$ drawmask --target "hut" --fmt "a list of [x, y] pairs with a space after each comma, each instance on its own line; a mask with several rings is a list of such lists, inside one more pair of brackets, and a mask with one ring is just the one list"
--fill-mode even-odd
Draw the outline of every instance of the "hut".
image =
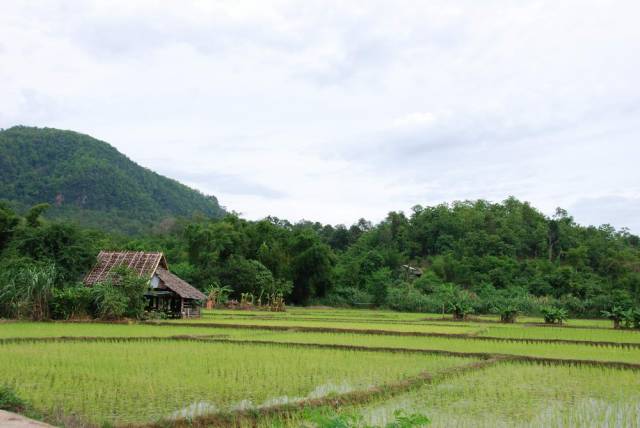
[[89, 287], [106, 280], [114, 269], [121, 267], [129, 268], [140, 276], [149, 280], [149, 287], [145, 295], [147, 299], [147, 310], [153, 310], [162, 311], [176, 318], [184, 318], [199, 317], [201, 302], [206, 301], [206, 296], [200, 291], [169, 271], [168, 265], [164, 254], [160, 252], [146, 252], [124, 251], [115, 252], [107, 251], [101, 251], [97, 257], [97, 263], [85, 277], [83, 283]]

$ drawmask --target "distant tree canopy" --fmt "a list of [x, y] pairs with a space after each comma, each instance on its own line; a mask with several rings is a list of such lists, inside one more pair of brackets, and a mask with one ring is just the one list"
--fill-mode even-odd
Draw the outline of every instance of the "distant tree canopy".
[[[36, 204], [21, 215], [6, 204], [0, 204], [0, 291], [16, 286], [16, 278], [24, 278], [24, 284], [39, 284], [45, 292], [38, 295], [41, 301], [50, 295], [61, 299], [83, 294], [75, 285], [91, 266], [99, 249], [164, 251], [172, 271], [202, 290], [218, 287], [229, 291], [229, 297], [239, 299], [242, 294], [250, 293], [257, 298], [264, 294], [282, 293], [288, 303], [386, 307], [398, 310], [448, 312], [462, 318], [468, 313], [500, 313], [501, 318], [511, 321], [518, 312], [540, 313], [543, 308], [557, 308], [576, 316], [600, 316], [602, 312], [615, 313], [640, 305], [640, 239], [626, 230], [616, 231], [612, 226], [588, 227], [577, 225], [567, 211], [559, 210], [549, 218], [525, 202], [510, 198], [499, 204], [482, 200], [457, 202], [429, 207], [415, 206], [409, 215], [392, 211], [382, 222], [374, 225], [363, 219], [351, 226], [334, 226], [311, 222], [292, 223], [273, 217], [251, 222], [231, 213], [222, 218], [179, 218], [155, 232], [129, 237], [84, 229], [72, 222], [46, 220], [47, 205]], [[74, 313], [74, 307], [65, 309], [58, 306], [49, 309], [49, 313]], [[422, 276], [414, 275], [407, 265], [420, 269]]]
[[82, 226], [126, 234], [149, 232], [152, 224], [159, 228], [165, 227], [161, 220], [189, 216], [196, 212], [206, 217], [221, 217], [224, 213], [215, 197], [204, 195], [174, 180], [162, 176], [136, 164], [106, 143], [76, 132], [44, 128], [14, 127], [0, 132], [0, 198], [9, 202], [17, 211], [25, 211], [30, 207], [45, 202], [52, 206], [45, 214], [49, 218], [74, 221]]

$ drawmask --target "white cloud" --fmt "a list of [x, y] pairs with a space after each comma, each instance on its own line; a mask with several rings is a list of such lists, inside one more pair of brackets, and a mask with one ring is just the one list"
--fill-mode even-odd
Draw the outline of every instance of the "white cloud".
[[[267, 215], [349, 223], [362, 216], [378, 220], [388, 211], [456, 199], [483, 198], [499, 200], [513, 194], [551, 213], [556, 206], [575, 207], [577, 220], [640, 228], [627, 214], [640, 206], [640, 170], [634, 165], [640, 154], [640, 87], [635, 83], [640, 71], [640, 28], [636, 22], [640, 5], [632, 1], [498, 1], [426, 2], [404, 1], [331, 2], [247, 1], [219, 2], [90, 1], [3, 2], [0, 11], [0, 128], [19, 124], [60, 127], [85, 132], [109, 142], [138, 162], [218, 196], [224, 205], [254, 218]], [[625, 210], [607, 210], [589, 200], [625, 197]]]

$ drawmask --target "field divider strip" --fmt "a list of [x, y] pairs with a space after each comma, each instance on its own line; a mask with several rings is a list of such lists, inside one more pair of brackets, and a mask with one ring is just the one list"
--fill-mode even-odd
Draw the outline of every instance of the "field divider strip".
[[248, 339], [235, 339], [219, 335], [175, 335], [171, 336], [138, 336], [134, 337], [118, 336], [70, 336], [48, 337], [14, 338], [6, 338], [0, 339], [0, 345], [8, 344], [33, 343], [78, 342], [150, 342], [173, 341], [186, 341], [206, 343], [230, 343], [248, 345], [258, 345], [309, 348], [369, 352], [398, 353], [410, 353], [475, 358], [486, 360], [496, 358], [503, 360], [529, 362], [553, 365], [582, 365], [600, 367], [607, 367], [634, 370], [640, 370], [640, 363], [634, 363], [615, 361], [555, 358], [531, 356], [527, 355], [477, 352], [451, 351], [436, 349], [389, 347], [319, 343], [292, 342]]
[[436, 319], [429, 321], [409, 320], [411, 321], [395, 320], [390, 320], [347, 318], [300, 317], [283, 317], [264, 315], [256, 315], [252, 316], [239, 314], [229, 315], [203, 314], [200, 319], [206, 319], [216, 323], [216, 319], [220, 320], [224, 319], [229, 320], [237, 319], [250, 320], [275, 321], [291, 321], [295, 322], [299, 321], [324, 322], [332, 323], [341, 322], [367, 324], [389, 324], [408, 325], [423, 326], [427, 325], [434, 326], [438, 326], [448, 328], [471, 327], [467, 325], [455, 325], [455, 323], [466, 323], [466, 321], [456, 321], [449, 319], [444, 320]]
[[596, 341], [564, 339], [520, 338], [515, 338], [492, 336], [482, 336], [476, 335], [476, 332], [464, 333], [448, 333], [405, 331], [370, 329], [337, 328], [329, 327], [291, 326], [248, 324], [212, 323], [182, 323], [160, 322], [150, 322], [148, 321], [141, 324], [161, 326], [184, 326], [197, 327], [241, 329], [298, 332], [333, 333], [358, 334], [383, 335], [394, 336], [417, 337], [431, 337], [448, 338], [464, 340], [494, 341], [501, 342], [531, 343], [554, 344], [568, 344], [590, 346], [615, 347], [628, 348], [640, 348], [640, 343], [628, 342]]
[[[618, 330], [612, 327], [581, 325], [559, 324], [550, 324], [542, 322], [515, 322], [509, 324], [513, 325], [533, 327], [548, 327], [555, 328], [578, 329]], [[459, 324], [462, 323], [481, 323], [492, 324], [505, 325], [504, 321], [473, 318], [469, 318], [461, 320], [457, 320], [450, 318], [421, 318], [420, 321], [431, 322]]]

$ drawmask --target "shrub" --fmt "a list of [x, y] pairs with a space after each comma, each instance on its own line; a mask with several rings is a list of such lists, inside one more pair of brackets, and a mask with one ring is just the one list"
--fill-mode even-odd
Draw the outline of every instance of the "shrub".
[[457, 320], [464, 320], [468, 314], [473, 313], [473, 307], [472, 300], [469, 293], [466, 291], [462, 291], [451, 301], [448, 304], [449, 311], [453, 314], [453, 318]]
[[33, 320], [41, 320], [49, 318], [49, 307], [53, 294], [57, 273], [55, 266], [48, 264], [37, 264], [26, 262], [28, 264], [17, 263], [9, 268], [4, 274], [0, 286], [0, 300], [3, 304], [3, 316], [18, 318], [28, 316]]
[[426, 312], [434, 307], [437, 309], [439, 305], [433, 303], [428, 297], [422, 293], [411, 284], [402, 282], [390, 288], [387, 297], [387, 305], [392, 309], [400, 311], [413, 312]]
[[4, 410], [14, 412], [22, 412], [26, 408], [26, 404], [15, 392], [10, 386], [6, 385], [0, 385], [0, 410]]
[[395, 421], [388, 423], [384, 428], [406, 428], [423, 427], [431, 423], [431, 420], [423, 414], [416, 413], [410, 414], [406, 414], [402, 409], [394, 410]]
[[613, 321], [613, 325], [615, 329], [624, 328], [640, 328], [640, 309], [631, 308], [625, 309], [619, 306], [613, 306], [612, 310], [606, 311], [608, 310], [602, 311], [602, 315], [607, 318]]
[[569, 313], [574, 314], [584, 314], [586, 310], [586, 305], [584, 301], [575, 296], [570, 294], [562, 295], [558, 300], [558, 305], [563, 308]]
[[362, 416], [356, 413], [337, 415], [334, 410], [326, 410], [321, 408], [314, 410], [306, 411], [303, 415], [304, 419], [313, 423], [316, 428], [418, 428], [428, 426], [431, 422], [429, 418], [419, 413], [408, 414], [400, 409], [396, 410], [393, 414], [395, 420], [386, 424], [381, 426], [365, 424]]
[[71, 286], [60, 289], [54, 289], [53, 296], [50, 307], [52, 318], [57, 319], [69, 319], [78, 318], [89, 315], [91, 311], [92, 294], [91, 289], [81, 284]]
[[94, 314], [97, 318], [106, 319], [115, 319], [122, 318], [127, 310], [128, 300], [122, 291], [118, 289], [111, 283], [106, 282], [95, 284], [92, 288], [92, 293], [94, 308]]
[[566, 310], [562, 308], [552, 306], [542, 307], [541, 311], [544, 318], [545, 323], [550, 324], [562, 324], [567, 319], [568, 315]]
[[374, 298], [368, 292], [355, 288], [342, 288], [333, 290], [324, 297], [318, 300], [317, 303], [325, 305], [338, 307], [367, 306], [373, 304]]
[[629, 309], [626, 314], [624, 322], [626, 328], [631, 328], [640, 329], [640, 308], [637, 308], [633, 309]]
[[146, 299], [144, 294], [148, 287], [147, 280], [138, 276], [135, 272], [125, 268], [120, 268], [111, 272], [107, 280], [101, 283], [95, 284], [92, 288], [92, 292], [94, 312], [96, 317], [104, 319], [116, 319], [124, 317], [138, 318], [139, 319], [143, 317], [146, 304]]
[[617, 329], [621, 328], [621, 324], [626, 315], [625, 312], [626, 312], [622, 307], [618, 306], [614, 306], [609, 310], [603, 310], [601, 313], [604, 317], [613, 321], [613, 328]]
[[392, 271], [388, 268], [381, 268], [370, 275], [366, 281], [366, 288], [373, 298], [375, 305], [380, 306], [384, 304], [387, 299], [388, 291], [392, 283]]

